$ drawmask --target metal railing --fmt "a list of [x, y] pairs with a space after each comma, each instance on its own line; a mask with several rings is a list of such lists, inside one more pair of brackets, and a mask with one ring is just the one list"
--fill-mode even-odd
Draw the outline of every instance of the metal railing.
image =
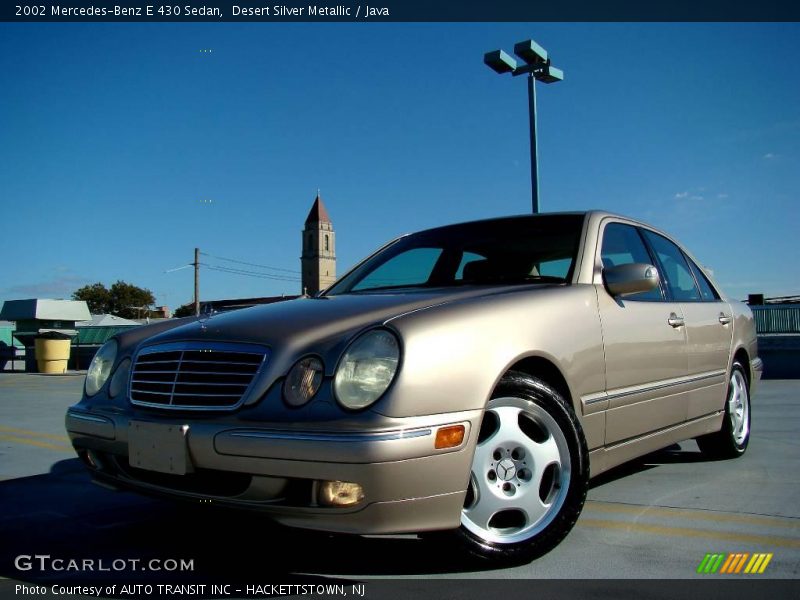
[[753, 313], [756, 329], [758, 334], [800, 334], [800, 304], [770, 304], [765, 305], [750, 306]]

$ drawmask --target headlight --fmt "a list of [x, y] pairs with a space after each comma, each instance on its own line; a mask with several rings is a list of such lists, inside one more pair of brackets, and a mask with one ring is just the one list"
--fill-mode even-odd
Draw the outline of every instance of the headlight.
[[102, 387], [109, 376], [116, 357], [118, 345], [116, 341], [112, 339], [107, 342], [101, 347], [92, 360], [87, 373], [85, 387], [85, 391], [88, 396], [94, 396]]
[[284, 383], [284, 397], [287, 403], [293, 407], [298, 407], [303, 405], [313, 398], [318, 391], [323, 378], [324, 368], [321, 360], [315, 357], [305, 357], [298, 361], [289, 372]]
[[400, 351], [397, 337], [388, 330], [376, 329], [363, 334], [352, 343], [343, 356], [336, 371], [334, 382], [334, 390], [337, 400], [346, 408], [355, 410], [364, 408], [375, 402], [389, 387], [397, 371]]

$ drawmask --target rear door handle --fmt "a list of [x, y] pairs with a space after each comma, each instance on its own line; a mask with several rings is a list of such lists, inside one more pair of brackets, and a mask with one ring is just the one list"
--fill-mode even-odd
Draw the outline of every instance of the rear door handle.
[[682, 317], [678, 317], [675, 313], [671, 313], [668, 319], [668, 324], [674, 328], [676, 328], [684, 326], [684, 320]]
[[723, 325], [727, 325], [731, 323], [732, 319], [731, 317], [724, 314], [725, 313], [720, 313], [719, 318], [719, 323]]

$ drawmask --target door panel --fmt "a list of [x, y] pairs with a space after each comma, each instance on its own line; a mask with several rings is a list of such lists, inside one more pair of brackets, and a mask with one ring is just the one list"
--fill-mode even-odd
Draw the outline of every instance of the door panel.
[[694, 381], [695, 389], [688, 404], [688, 418], [691, 419], [723, 409], [725, 396], [727, 389], [727, 371], [730, 352], [732, 331], [732, 321], [725, 323], [727, 317], [731, 317], [731, 310], [726, 302], [697, 302], [681, 304], [686, 326], [689, 374]]
[[[606, 366], [606, 385], [608, 408], [606, 419], [606, 444], [611, 444], [684, 422], [688, 409], [688, 365], [686, 336], [680, 303], [667, 301], [666, 290], [662, 284], [649, 291], [623, 297], [612, 297], [604, 286], [598, 286], [598, 303], [602, 326]], [[603, 226], [600, 258], [596, 263], [608, 268], [632, 263], [657, 264], [636, 227], [628, 224], [610, 221]]]
[[670, 315], [682, 316], [679, 304], [666, 302], [643, 302], [612, 298], [604, 288], [598, 291], [606, 361], [606, 385], [609, 403], [606, 424], [606, 444], [614, 443], [679, 423], [685, 420], [688, 408], [688, 390], [685, 384], [688, 368], [685, 326], [674, 327], [669, 323]]

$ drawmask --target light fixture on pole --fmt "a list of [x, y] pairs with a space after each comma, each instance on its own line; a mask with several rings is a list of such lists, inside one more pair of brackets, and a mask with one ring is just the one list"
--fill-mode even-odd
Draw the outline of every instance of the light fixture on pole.
[[531, 163], [532, 213], [539, 213], [538, 167], [536, 129], [536, 109], [535, 80], [548, 84], [562, 81], [564, 77], [563, 71], [551, 66], [551, 61], [546, 50], [531, 39], [517, 43], [514, 47], [514, 53], [525, 63], [519, 66], [515, 59], [502, 50], [495, 50], [484, 55], [484, 63], [499, 74], [510, 73], [514, 76], [528, 74], [529, 123], [530, 133]]

